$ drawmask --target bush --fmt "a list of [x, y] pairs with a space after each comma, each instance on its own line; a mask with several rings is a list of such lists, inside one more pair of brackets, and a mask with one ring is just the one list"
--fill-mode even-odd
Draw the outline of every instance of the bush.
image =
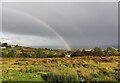
[[72, 53], [71, 56], [72, 57], [78, 56], [82, 55], [82, 54], [81, 50], [77, 50], [77, 51]]
[[65, 57], [65, 53], [60, 53], [62, 54], [58, 57]]
[[118, 55], [119, 54], [118, 50], [112, 47], [109, 47], [105, 50], [104, 51], [105, 55]]
[[8, 56], [11, 57], [16, 57], [16, 51], [15, 50], [11, 50], [8, 52]]
[[57, 55], [49, 54], [48, 53], [47, 58], [57, 58], [58, 56]]
[[6, 52], [2, 52], [2, 57], [8, 57], [7, 53]]
[[39, 50], [35, 52], [35, 57], [38, 58], [43, 58], [47, 57], [45, 53], [43, 51]]
[[94, 55], [103, 56], [104, 54], [104, 53], [101, 48], [97, 47], [93, 49]]
[[22, 53], [18, 56], [21, 58], [30, 58], [32, 57], [28, 54], [26, 53]]

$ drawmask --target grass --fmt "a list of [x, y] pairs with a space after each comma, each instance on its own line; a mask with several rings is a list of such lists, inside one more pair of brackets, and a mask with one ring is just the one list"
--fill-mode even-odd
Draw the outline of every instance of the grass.
[[[63, 81], [118, 81], [119, 78], [117, 76], [119, 70], [117, 66], [118, 64], [118, 56], [108, 56], [104, 57], [109, 60], [108, 61], [104, 61], [100, 58], [102, 57], [95, 56], [97, 57], [89, 56], [80, 56], [82, 57], [66, 58], [2, 58], [3, 62], [2, 63], [2, 70], [3, 68], [2, 75], [2, 80], [5, 81], [54, 81], [58, 82]], [[110, 61], [111, 57], [113, 59]]]

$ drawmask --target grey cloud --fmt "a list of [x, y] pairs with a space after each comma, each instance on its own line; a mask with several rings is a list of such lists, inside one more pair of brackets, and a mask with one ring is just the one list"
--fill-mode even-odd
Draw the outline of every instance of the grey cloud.
[[54, 33], [51, 31], [47, 29], [41, 24], [36, 23], [35, 21], [29, 18], [25, 18], [27, 17], [14, 12], [8, 12], [4, 7], [12, 8], [18, 10], [18, 11], [22, 11], [37, 17], [37, 18], [42, 20], [46, 23], [48, 24], [56, 30], [61, 36], [65, 38], [67, 42], [71, 45], [85, 45], [88, 43], [87, 42], [91, 45], [102, 45], [117, 44], [118, 36], [117, 38], [118, 32], [118, 24], [117, 7], [117, 3], [104, 2], [100, 3], [101, 2], [95, 3], [96, 2], [92, 3], [86, 2], [87, 3], [77, 2], [68, 2], [54, 3], [56, 2], [45, 3], [39, 2], [41, 3], [3, 3], [3, 32], [15, 33], [16, 34], [34, 35], [38, 36], [49, 37], [51, 38], [56, 37]]
[[20, 14], [16, 12], [9, 12], [3, 9], [3, 32], [13, 33], [17, 34], [30, 35], [46, 36], [49, 36], [47, 35], [51, 36], [51, 35], [54, 36], [54, 35], [51, 31], [46, 28], [45, 27], [44, 25], [36, 23], [35, 19], [33, 22], [33, 19], [27, 17]]

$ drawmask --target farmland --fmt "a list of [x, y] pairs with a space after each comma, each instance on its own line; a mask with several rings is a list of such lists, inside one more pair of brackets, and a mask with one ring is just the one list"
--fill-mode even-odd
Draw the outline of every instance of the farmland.
[[120, 70], [118, 67], [118, 63], [119, 59], [118, 56], [79, 56], [81, 57], [63, 58], [0, 58], [0, 59], [2, 62], [2, 80], [5, 81], [57, 81], [55, 82], [64, 81], [116, 81], [120, 80], [120, 79], [118, 76]]

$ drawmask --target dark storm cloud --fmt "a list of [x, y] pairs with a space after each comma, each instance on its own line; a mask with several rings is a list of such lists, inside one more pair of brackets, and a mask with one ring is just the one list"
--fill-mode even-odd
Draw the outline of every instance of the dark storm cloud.
[[3, 3], [3, 32], [7, 32], [11, 33], [27, 35], [33, 35], [45, 37], [56, 37], [54, 33], [51, 31], [47, 29], [40, 23], [36, 23], [36, 21], [32, 19], [22, 15], [20, 13], [14, 12], [11, 11], [6, 9], [6, 7], [9, 8], [14, 9], [18, 11], [22, 11], [34, 16], [48, 24], [54, 29], [62, 36], [65, 38], [70, 45], [84, 45], [88, 43], [91, 45], [102, 45], [117, 44], [118, 37], [117, 36], [118, 24], [117, 17], [118, 19], [117, 12], [117, 3], [109, 3], [105, 2], [99, 3], [94, 3], [70, 2], [57, 3], [53, 2], [47, 3], [43, 3], [39, 2], [41, 3]]

